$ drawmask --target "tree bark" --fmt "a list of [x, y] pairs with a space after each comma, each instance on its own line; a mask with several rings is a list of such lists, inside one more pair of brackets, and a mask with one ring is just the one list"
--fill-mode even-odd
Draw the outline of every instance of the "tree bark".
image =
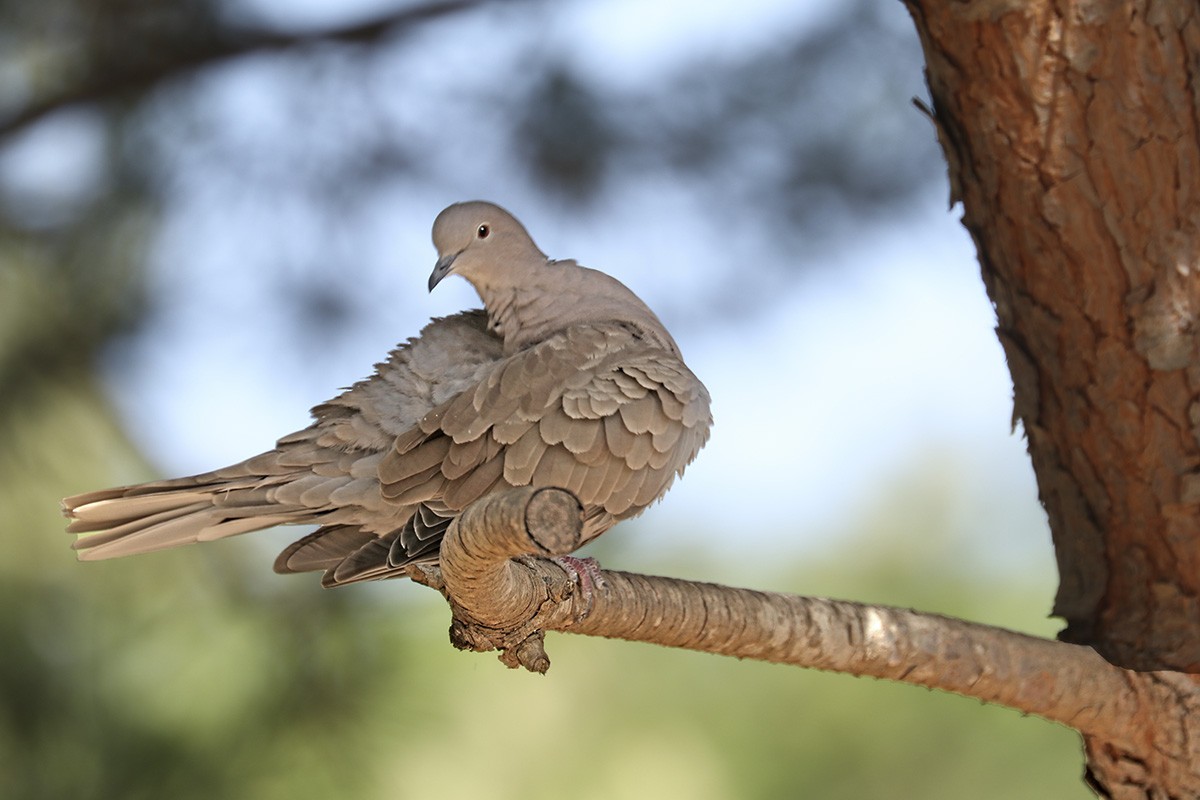
[[1049, 517], [1061, 578], [1054, 611], [1068, 623], [1060, 638], [1092, 647], [1112, 663], [1137, 670], [1164, 671], [1144, 687], [1171, 686], [1160, 707], [1128, 722], [1153, 747], [1135, 753], [1114, 746], [1115, 733], [1086, 737], [1090, 779], [1104, 797], [1197, 797], [1198, 754], [1186, 738], [1187, 715], [1197, 701], [1195, 673], [1200, 672], [1200, 330], [1200, 230], [1200, 154], [1196, 70], [1200, 53], [1200, 24], [1195, 3], [1170, 1], [1052, 0], [1025, 3], [906, 0], [924, 47], [935, 119], [949, 166], [951, 199], [962, 203], [963, 221], [974, 241], [1014, 382], [1014, 414], [1024, 427], [1043, 505]]

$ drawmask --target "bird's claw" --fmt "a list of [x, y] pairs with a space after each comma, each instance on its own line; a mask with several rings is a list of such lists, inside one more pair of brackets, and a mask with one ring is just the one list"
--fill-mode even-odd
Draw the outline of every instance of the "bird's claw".
[[586, 618], [594, 606], [596, 590], [607, 588], [599, 563], [593, 557], [579, 558], [571, 556], [558, 556], [550, 559], [566, 572], [572, 582], [578, 585], [585, 604], [583, 612], [579, 615], [578, 619]]

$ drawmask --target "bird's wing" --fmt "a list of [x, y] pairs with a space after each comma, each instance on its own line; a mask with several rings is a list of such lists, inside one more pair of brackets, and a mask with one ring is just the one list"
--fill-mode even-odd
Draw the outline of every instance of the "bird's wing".
[[[596, 536], [617, 521], [636, 515], [662, 495], [706, 441], [711, 420], [708, 391], [676, 355], [644, 340], [635, 329], [616, 323], [576, 325], [493, 366], [476, 385], [426, 413], [412, 429], [398, 436], [379, 464], [378, 473], [383, 499], [400, 507], [425, 507], [430, 518], [450, 519], [491, 490], [511, 486], [556, 486], [573, 492], [584, 505], [586, 537]], [[372, 542], [327, 575], [327, 583], [335, 584], [388, 575], [428, 550], [431, 535], [419, 536], [415, 523], [388, 537], [389, 542]]]

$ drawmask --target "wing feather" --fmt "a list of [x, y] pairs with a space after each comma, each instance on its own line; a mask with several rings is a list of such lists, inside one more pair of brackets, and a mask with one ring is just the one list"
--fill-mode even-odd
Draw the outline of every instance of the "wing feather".
[[675, 354], [646, 341], [622, 325], [576, 325], [497, 363], [470, 385], [423, 415], [411, 430], [398, 433], [391, 448], [379, 461], [378, 478], [382, 495], [388, 503], [416, 510], [400, 530], [364, 545], [326, 575], [326, 584], [388, 577], [410, 561], [436, 557], [438, 542], [452, 519], [473, 501], [501, 486], [559, 486], [575, 492], [584, 504], [588, 535], [597, 535], [617, 520], [637, 514], [660, 496], [693, 457], [706, 437], [709, 417], [707, 394]]

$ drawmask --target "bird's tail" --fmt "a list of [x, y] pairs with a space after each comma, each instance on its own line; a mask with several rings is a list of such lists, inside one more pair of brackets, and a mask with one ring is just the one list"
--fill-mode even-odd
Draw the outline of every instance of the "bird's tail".
[[306, 522], [312, 515], [312, 510], [278, 504], [273, 497], [279, 477], [239, 476], [228, 480], [216, 472], [200, 476], [94, 491], [66, 498], [62, 502], [64, 515], [69, 518], [68, 533], [84, 534], [72, 544], [82, 560], [99, 560], [153, 551], [222, 538], [287, 523]]

